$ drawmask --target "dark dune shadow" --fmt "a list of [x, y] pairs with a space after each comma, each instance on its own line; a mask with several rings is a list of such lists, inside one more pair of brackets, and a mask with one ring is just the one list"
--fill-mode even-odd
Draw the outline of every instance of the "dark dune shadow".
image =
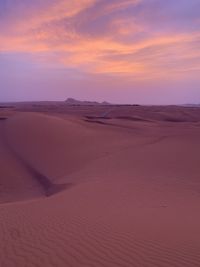
[[149, 122], [149, 120], [141, 118], [142, 117], [130, 116], [118, 116], [116, 117], [115, 118], [115, 119], [119, 119], [132, 121], [136, 121]]
[[30, 164], [21, 156], [20, 156], [16, 150], [12, 148], [6, 140], [5, 135], [4, 133], [3, 136], [5, 140], [5, 142], [9, 150], [11, 151], [18, 161], [22, 162], [21, 163], [31, 175], [38, 183], [39, 186], [43, 189], [45, 197], [46, 196], [50, 196], [59, 192], [67, 189], [74, 185], [72, 184], [74, 183], [56, 184], [51, 182], [50, 178], [49, 178], [40, 172]]
[[102, 116], [85, 116], [86, 119], [93, 120], [102, 119], [107, 120], [112, 119], [112, 117]]
[[0, 106], [0, 109], [9, 109], [16, 108], [14, 106]]
[[43, 189], [46, 196], [50, 196], [59, 192], [67, 189], [73, 185], [72, 183], [60, 184], [55, 184], [50, 181], [50, 179], [38, 171], [30, 165], [23, 160], [21, 160], [23, 164], [32, 176], [36, 179]]
[[188, 122], [188, 120], [183, 118], [170, 117], [167, 117], [163, 118], [163, 121], [168, 122], [180, 123], [183, 122]]
[[150, 120], [142, 118], [143, 117], [135, 116], [119, 116], [109, 117], [105, 116], [107, 117], [97, 116], [85, 116], [86, 119], [90, 121], [99, 122], [97, 121], [102, 119], [105, 120], [118, 119], [123, 120], [136, 121], [151, 122]]
[[89, 120], [85, 119], [87, 120], [83, 120], [90, 123], [95, 123], [105, 125], [111, 125], [108, 123], [106, 123], [100, 120]]

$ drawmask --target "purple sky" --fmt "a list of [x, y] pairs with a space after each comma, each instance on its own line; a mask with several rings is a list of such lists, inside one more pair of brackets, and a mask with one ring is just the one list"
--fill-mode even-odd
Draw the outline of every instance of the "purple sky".
[[80, 0], [0, 0], [0, 101], [43, 100], [63, 100], [69, 97], [81, 99], [116, 102], [121, 103], [163, 104], [200, 103], [200, 0]]

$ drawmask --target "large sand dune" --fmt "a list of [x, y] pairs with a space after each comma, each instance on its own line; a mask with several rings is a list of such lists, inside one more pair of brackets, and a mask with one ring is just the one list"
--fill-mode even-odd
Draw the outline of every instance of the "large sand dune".
[[80, 266], [133, 267], [200, 266], [200, 214], [199, 178], [200, 168], [199, 160], [200, 154], [200, 126], [197, 114], [189, 109], [171, 107], [155, 110], [145, 114], [144, 107], [136, 107], [135, 115], [120, 107], [106, 111], [106, 115], [89, 112], [87, 117], [84, 111], [65, 114], [56, 112], [45, 114], [33, 112], [17, 112], [10, 114], [0, 121], [0, 172], [1, 176], [0, 185], [0, 266], [7, 267]]

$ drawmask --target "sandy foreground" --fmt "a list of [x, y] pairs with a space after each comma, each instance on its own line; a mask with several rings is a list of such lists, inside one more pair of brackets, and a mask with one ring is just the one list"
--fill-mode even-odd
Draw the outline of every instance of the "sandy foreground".
[[66, 107], [57, 105], [27, 105], [14, 108], [0, 109], [0, 267], [65, 267], [118, 267], [152, 267], [181, 267], [200, 266], [200, 112], [200, 108], [168, 107]]

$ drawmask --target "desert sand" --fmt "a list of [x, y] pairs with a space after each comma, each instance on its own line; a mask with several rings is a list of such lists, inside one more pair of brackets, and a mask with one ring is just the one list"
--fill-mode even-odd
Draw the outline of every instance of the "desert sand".
[[176, 267], [200, 266], [200, 148], [200, 108], [168, 106], [164, 107], [126, 106], [68, 106], [63, 103], [22, 103], [12, 107], [1, 108], [0, 113], [0, 236], [0, 266], [5, 267], [109, 267]]

